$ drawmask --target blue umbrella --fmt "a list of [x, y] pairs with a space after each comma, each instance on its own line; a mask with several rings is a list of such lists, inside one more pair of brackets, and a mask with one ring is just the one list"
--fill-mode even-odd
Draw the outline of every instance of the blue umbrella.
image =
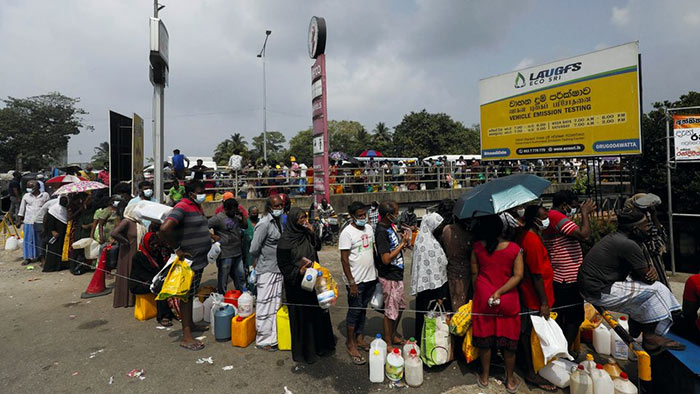
[[527, 174], [517, 174], [496, 179], [487, 183], [479, 185], [461, 196], [456, 203], [453, 212], [458, 218], [462, 219], [497, 214], [537, 199], [551, 184], [551, 182], [538, 176]]

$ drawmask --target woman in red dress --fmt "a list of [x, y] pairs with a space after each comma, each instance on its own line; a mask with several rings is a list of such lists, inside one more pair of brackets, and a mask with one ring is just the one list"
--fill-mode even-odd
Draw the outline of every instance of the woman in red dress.
[[523, 382], [514, 376], [515, 358], [520, 331], [520, 305], [517, 287], [523, 276], [523, 261], [521, 248], [517, 244], [503, 240], [501, 236], [503, 224], [498, 216], [493, 215], [480, 218], [475, 234], [480, 240], [474, 244], [471, 260], [471, 266], [474, 289], [473, 310], [473, 343], [478, 348], [482, 366], [482, 372], [477, 378], [478, 387], [485, 388], [488, 384], [492, 348], [497, 347], [503, 351], [506, 369], [506, 391], [514, 394]]

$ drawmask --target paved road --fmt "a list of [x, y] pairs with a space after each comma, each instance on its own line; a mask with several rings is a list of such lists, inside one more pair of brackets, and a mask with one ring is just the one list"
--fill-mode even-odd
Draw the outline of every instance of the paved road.
[[[369, 384], [367, 366], [358, 367], [351, 364], [344, 347], [345, 335], [344, 311], [340, 307], [347, 305], [344, 289], [331, 317], [338, 342], [336, 354], [313, 365], [301, 365], [292, 361], [290, 352], [265, 353], [250, 346], [244, 349], [233, 348], [230, 343], [217, 343], [210, 332], [203, 333], [207, 347], [199, 352], [185, 351], [178, 346], [180, 331], [177, 325], [169, 331], [157, 329], [155, 320], [140, 322], [133, 319], [133, 309], [112, 309], [112, 296], [80, 300], [80, 293], [85, 290], [91, 275], [76, 277], [65, 271], [58, 273], [40, 273], [40, 267], [31, 272], [20, 266], [21, 256], [19, 252], [0, 251], [0, 309], [4, 318], [0, 322], [0, 381], [3, 385], [2, 393], [74, 393], [79, 392], [114, 393], [220, 393], [230, 391], [254, 393], [284, 393], [284, 386], [294, 393], [362, 393], [396, 391], [386, 384]], [[476, 365], [467, 365], [460, 360], [437, 370], [426, 372], [424, 386], [409, 391], [413, 393], [502, 393], [504, 387], [495, 383], [487, 390], [479, 390], [475, 384]], [[320, 254], [321, 263], [330, 268], [336, 278], [340, 279], [341, 272], [337, 250], [327, 247]], [[381, 330], [381, 314], [369, 312], [366, 333], [371, 336]], [[405, 337], [413, 335], [413, 316], [409, 314], [403, 321], [400, 330]], [[215, 285], [216, 267], [209, 266], [205, 271], [204, 284]], [[125, 375], [134, 368], [144, 368], [145, 379], [130, 378]], [[214, 364], [196, 365], [198, 357], [213, 357]], [[235, 367], [232, 371], [221, 370], [228, 365]], [[531, 392], [526, 388], [521, 388], [522, 393]]]

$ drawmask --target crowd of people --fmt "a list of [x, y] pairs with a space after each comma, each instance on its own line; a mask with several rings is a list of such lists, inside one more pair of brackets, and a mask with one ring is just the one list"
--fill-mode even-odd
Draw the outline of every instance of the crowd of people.
[[[424, 313], [435, 300], [453, 313], [472, 300], [474, 346], [479, 347], [482, 370], [478, 378], [479, 387], [488, 387], [492, 349], [500, 349], [506, 365], [506, 389], [514, 393], [522, 383], [514, 373], [516, 361], [520, 361], [526, 382], [552, 392], [557, 388], [533, 372], [529, 338], [532, 327], [528, 314], [538, 314], [548, 320], [553, 309], [569, 345], [573, 343], [584, 319], [584, 300], [596, 306], [630, 315], [630, 335], [642, 335], [644, 348], [653, 355], [666, 349], [683, 350], [683, 345], [665, 337], [674, 322], [685, 332], [698, 333], [699, 275], [692, 276], [686, 287], [683, 308], [671, 293], [664, 270], [658, 267], [658, 242], [663, 233], [648, 195], [633, 196], [617, 214], [618, 230], [598, 241], [584, 257], [580, 242], [589, 242], [592, 233], [590, 217], [596, 206], [589, 200], [581, 202], [572, 191], [557, 192], [549, 209], [538, 203], [516, 207], [501, 214], [469, 219], [455, 217], [453, 200], [442, 200], [436, 210], [418, 219], [412, 208], [401, 212], [395, 201], [374, 202], [369, 206], [354, 201], [347, 209], [351, 220], [339, 236], [338, 247], [348, 301], [346, 350], [353, 363], [360, 365], [367, 363], [366, 308], [378, 285], [383, 295], [383, 333], [389, 350], [406, 342], [398, 328], [410, 294], [416, 298], [414, 337], [420, 342]], [[264, 351], [277, 351], [276, 314], [284, 300], [289, 309], [293, 360], [311, 363], [334, 352], [336, 344], [329, 312], [319, 308], [315, 295], [301, 288], [301, 278], [318, 258], [323, 243], [309, 221], [309, 210], [293, 206], [287, 194], [269, 194], [261, 211], [256, 206], [245, 210], [229, 191], [214, 216], [207, 218], [202, 207], [207, 195], [203, 181], [194, 179], [170, 192], [174, 206], [164, 223], [150, 223], [135, 216], [134, 208], [139, 201], [154, 200], [152, 183], [143, 180], [138, 186], [139, 194], [132, 197], [130, 184], [113, 184], [111, 196], [103, 190], [52, 197], [36, 180], [29, 181], [16, 213], [25, 235], [23, 265], [40, 260], [45, 273], [69, 268], [77, 276], [96, 266], [81, 249], [71, 247], [75, 241], [91, 237], [109, 257], [108, 269], [116, 272], [113, 307], [133, 307], [135, 294], [149, 293], [146, 283], [163, 267], [172, 253], [191, 260], [194, 277], [186, 301], [158, 301], [158, 322], [167, 327], [180, 320], [184, 331], [180, 345], [192, 351], [205, 347], [192, 333], [203, 329], [192, 322], [192, 297], [198, 292], [213, 241], [220, 243], [216, 292], [224, 294], [230, 285], [239, 290], [248, 288], [256, 294], [256, 347]], [[412, 271], [407, 279], [405, 252], [412, 248]], [[316, 209], [333, 210], [325, 200]]]

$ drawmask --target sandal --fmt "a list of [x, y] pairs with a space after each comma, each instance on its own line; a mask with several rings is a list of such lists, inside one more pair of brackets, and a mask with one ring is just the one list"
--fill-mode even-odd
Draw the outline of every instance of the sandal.
[[538, 382], [531, 380], [526, 379], [526, 383], [530, 385], [535, 386], [541, 390], [548, 392], [557, 392], [558, 388], [554, 385], [548, 382], [546, 382], [542, 377], [543, 382]]
[[481, 382], [480, 377], [477, 373], [477, 386], [482, 389], [487, 389], [488, 387], [488, 378], [485, 384]]
[[504, 385], [507, 392], [511, 394], [516, 394], [523, 383], [523, 379], [519, 379], [519, 382], [514, 389], [509, 389], [507, 385], [507, 382], [504, 382]]
[[205, 346], [202, 342], [198, 341], [195, 341], [191, 343], [182, 343], [181, 342], [180, 347], [193, 351], [198, 351], [202, 350]]
[[278, 347], [277, 346], [265, 345], [255, 345], [256, 348], [260, 350], [263, 350], [269, 352], [274, 352], [278, 351]]
[[354, 364], [359, 366], [360, 365], [364, 365], [367, 363], [366, 359], [362, 356], [354, 356], [350, 355], [353, 363]]
[[173, 324], [170, 319], [166, 318], [164, 318], [157, 322], [162, 326], [165, 327], [172, 327], [173, 325]]

